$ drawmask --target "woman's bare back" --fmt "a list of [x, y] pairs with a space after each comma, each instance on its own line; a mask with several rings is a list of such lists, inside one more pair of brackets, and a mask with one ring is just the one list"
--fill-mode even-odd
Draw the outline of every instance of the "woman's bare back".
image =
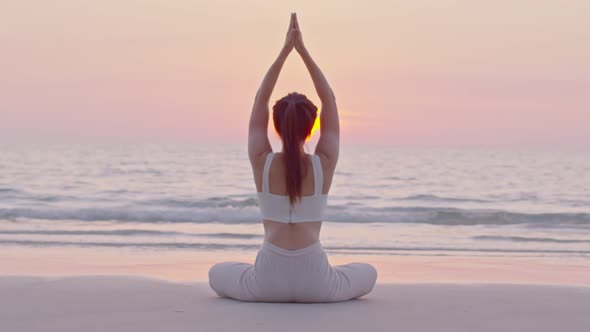
[[[312, 221], [289, 224], [262, 219], [265, 231], [265, 239], [269, 242], [282, 248], [297, 249], [303, 248], [319, 241], [319, 237], [322, 221]], [[277, 195], [286, 196], [287, 192], [285, 180], [285, 162], [282, 153], [276, 153], [271, 164], [269, 174], [269, 190], [271, 194]], [[314, 194], [314, 180], [312, 169], [311, 155], [306, 154], [304, 159], [305, 163], [305, 168], [302, 184], [302, 196], [310, 196]], [[322, 166], [323, 175], [322, 194], [327, 194], [335, 171]], [[259, 167], [253, 168], [257, 191], [262, 191], [262, 178], [264, 163]]]

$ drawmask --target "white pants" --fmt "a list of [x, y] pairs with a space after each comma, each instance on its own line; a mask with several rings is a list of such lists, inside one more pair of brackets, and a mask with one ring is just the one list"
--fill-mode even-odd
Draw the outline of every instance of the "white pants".
[[242, 301], [275, 302], [332, 302], [345, 301], [365, 295], [372, 290], [376, 282], [377, 272], [373, 266], [365, 263], [354, 263], [332, 267], [329, 263], [327, 256], [319, 242], [302, 249], [289, 250], [278, 247], [265, 241], [259, 251], [254, 265], [240, 262], [225, 262], [214, 265], [209, 272], [209, 282], [211, 287], [219, 296], [231, 298]]

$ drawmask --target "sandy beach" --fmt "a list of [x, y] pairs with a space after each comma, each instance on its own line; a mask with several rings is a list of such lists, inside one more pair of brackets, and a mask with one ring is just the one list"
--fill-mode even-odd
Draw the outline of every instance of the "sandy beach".
[[245, 331], [481, 331], [587, 331], [590, 324], [590, 287], [498, 284], [379, 284], [370, 295], [358, 300], [333, 304], [291, 304], [247, 303], [218, 298], [205, 283], [173, 283], [158, 279], [121, 276], [43, 277], [5, 276], [0, 278], [0, 319], [3, 331], [127, 331], [230, 331], [238, 329]]
[[555, 259], [527, 257], [377, 256], [332, 255], [330, 259], [334, 265], [354, 261], [369, 261], [377, 267], [379, 274], [377, 286], [369, 295], [358, 300], [333, 304], [288, 304], [246, 303], [218, 298], [207, 284], [207, 270], [215, 262], [229, 260], [252, 262], [256, 255], [252, 252], [165, 252], [97, 250], [90, 248], [6, 248], [0, 254], [0, 332], [43, 331], [229, 331], [239, 329], [246, 331], [471, 331], [587, 331], [590, 324], [588, 309], [590, 305], [590, 267], [585, 258]]

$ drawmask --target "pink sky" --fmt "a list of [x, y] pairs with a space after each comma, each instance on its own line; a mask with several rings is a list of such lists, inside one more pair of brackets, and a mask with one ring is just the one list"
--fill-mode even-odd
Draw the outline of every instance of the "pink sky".
[[[306, 45], [332, 84], [341, 113], [343, 142], [411, 146], [587, 146], [590, 136], [590, 1], [527, 0], [511, 1], [466, 0], [372, 1], [182, 1], [155, 0], [147, 1], [112, 0], [92, 1], [66, 0], [41, 1], [24, 0], [7, 2], [0, 13], [0, 140], [199, 142], [245, 142], [252, 101], [262, 77], [282, 46], [290, 11], [297, 11]], [[306, 93], [315, 103], [319, 102], [301, 59], [294, 52], [286, 62], [272, 101], [291, 91]]]

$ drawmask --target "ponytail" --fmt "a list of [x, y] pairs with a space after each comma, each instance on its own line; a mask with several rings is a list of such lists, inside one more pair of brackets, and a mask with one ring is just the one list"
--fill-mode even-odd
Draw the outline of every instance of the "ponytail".
[[273, 108], [273, 118], [275, 129], [281, 138], [283, 145], [286, 179], [286, 189], [291, 207], [293, 207], [296, 201], [302, 197], [302, 185], [304, 173], [304, 161], [300, 153], [300, 148], [303, 143], [310, 133], [317, 116], [317, 107], [303, 95], [293, 92], [277, 101]]
[[286, 186], [287, 192], [291, 206], [293, 206], [297, 199], [300, 198], [302, 190], [302, 162], [299, 149], [300, 139], [300, 129], [299, 131], [300, 122], [297, 118], [295, 102], [289, 101], [283, 117], [281, 135], [283, 141], [283, 145], [286, 173]]

